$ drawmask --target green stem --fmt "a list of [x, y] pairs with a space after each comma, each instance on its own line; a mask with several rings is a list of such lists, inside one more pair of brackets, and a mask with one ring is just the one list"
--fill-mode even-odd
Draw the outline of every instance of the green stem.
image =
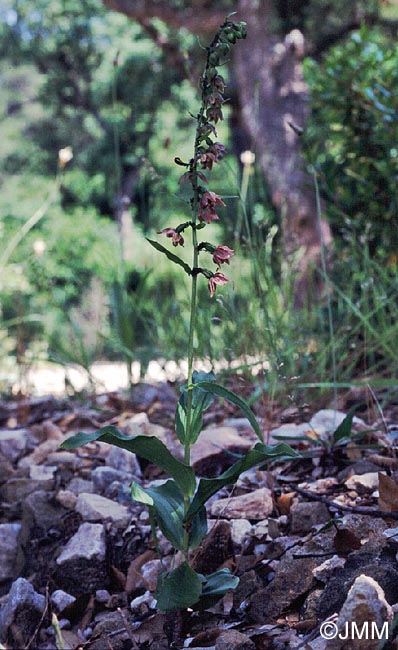
[[[197, 123], [194, 147], [194, 155], [190, 163], [190, 169], [193, 193], [191, 201], [192, 213], [192, 220], [191, 224], [192, 230], [193, 260], [192, 267], [194, 271], [192, 275], [190, 315], [188, 346], [188, 373], [187, 380], [188, 390], [186, 414], [185, 442], [184, 447], [184, 461], [186, 465], [190, 465], [190, 435], [192, 415], [193, 386], [194, 344], [194, 337], [196, 325], [197, 311], [197, 275], [195, 271], [198, 266], [198, 259], [199, 255], [196, 226], [198, 206], [200, 201], [200, 196], [197, 171], [197, 164], [198, 150], [200, 146], [201, 136], [200, 130], [205, 122], [207, 71], [209, 67], [209, 55], [211, 49], [218, 39], [222, 28], [220, 28], [208, 50], [208, 54], [203, 79], [202, 93], [200, 110], [197, 116]], [[188, 562], [189, 542], [189, 530], [184, 530], [184, 555]], [[190, 505], [190, 498], [184, 495], [184, 517]]]

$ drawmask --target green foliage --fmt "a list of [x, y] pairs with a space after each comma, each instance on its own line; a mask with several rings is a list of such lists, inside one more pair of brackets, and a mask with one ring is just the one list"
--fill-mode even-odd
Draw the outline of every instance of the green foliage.
[[108, 426], [89, 434], [80, 432], [72, 436], [62, 443], [62, 448], [67, 449], [75, 448], [97, 440], [120, 447], [138, 455], [155, 464], [172, 476], [185, 496], [192, 495], [195, 488], [195, 480], [193, 470], [179, 461], [170, 453], [165, 445], [157, 437], [141, 435], [132, 437], [122, 434], [115, 426]]
[[320, 64], [310, 60], [306, 64], [306, 74], [312, 96], [312, 116], [305, 135], [306, 157], [319, 171], [327, 215], [342, 250], [350, 240], [359, 246], [367, 248], [372, 256], [377, 255], [392, 265], [396, 265], [396, 250], [395, 239], [398, 226], [398, 202], [396, 190], [398, 175], [398, 102], [396, 90], [398, 83], [397, 46], [386, 42], [374, 32], [364, 28], [354, 34], [343, 44], [332, 49]]
[[[150, 507], [155, 511], [159, 528], [176, 549], [183, 551], [185, 542], [184, 537], [185, 533], [184, 524], [184, 496], [175, 481], [170, 480], [165, 483], [157, 487], [144, 489], [133, 481], [131, 487], [131, 494], [133, 499]], [[192, 520], [189, 532], [189, 550], [193, 550], [199, 545], [207, 531], [207, 522], [206, 511], [203, 506], [196, 514]]]
[[[175, 426], [176, 434], [182, 444], [188, 443], [191, 445], [195, 443], [202, 429], [202, 423], [203, 421], [202, 414], [211, 404], [214, 398], [206, 386], [215, 381], [215, 376], [213, 372], [208, 373], [193, 371], [193, 378], [194, 385], [191, 387], [184, 386], [181, 390], [181, 396], [177, 405], [175, 420]], [[192, 391], [189, 434], [189, 439], [187, 439], [187, 412], [189, 400], [189, 391]], [[202, 387], [201, 382], [206, 382], [207, 379], [207, 384]]]

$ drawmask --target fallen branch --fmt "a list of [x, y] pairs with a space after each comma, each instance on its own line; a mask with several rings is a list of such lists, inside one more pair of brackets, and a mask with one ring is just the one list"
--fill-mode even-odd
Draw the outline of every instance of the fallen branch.
[[300, 494], [312, 500], [322, 502], [329, 508], [357, 514], [367, 515], [368, 516], [378, 518], [387, 518], [395, 520], [398, 520], [398, 512], [388, 512], [377, 509], [372, 509], [371, 507], [361, 506], [353, 506], [343, 505], [335, 502], [323, 495], [319, 495], [307, 490], [297, 487], [292, 488]]

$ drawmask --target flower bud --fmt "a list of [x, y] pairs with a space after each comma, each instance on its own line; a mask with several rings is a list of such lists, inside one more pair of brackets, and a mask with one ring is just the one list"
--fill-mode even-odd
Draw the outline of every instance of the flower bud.
[[221, 42], [217, 47], [218, 52], [219, 51], [222, 56], [224, 56], [228, 55], [230, 48], [229, 44], [225, 42]]
[[247, 24], [245, 21], [241, 21], [239, 24], [242, 38], [245, 39], [247, 35]]
[[219, 64], [219, 58], [218, 54], [214, 51], [210, 53], [209, 58], [209, 63], [211, 66], [215, 66]]

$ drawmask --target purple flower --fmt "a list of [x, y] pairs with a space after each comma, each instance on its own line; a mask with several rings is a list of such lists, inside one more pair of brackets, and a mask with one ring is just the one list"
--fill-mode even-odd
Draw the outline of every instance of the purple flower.
[[217, 285], [223, 285], [227, 283], [229, 281], [223, 273], [217, 272], [209, 279], [208, 288], [209, 286], [210, 297], [213, 297], [215, 293]]
[[203, 221], [209, 224], [213, 221], [217, 221], [219, 218], [214, 207], [218, 204], [219, 205], [225, 206], [225, 204], [220, 197], [213, 192], [209, 191], [203, 192], [200, 202], [200, 207], [198, 217], [200, 221]]
[[213, 163], [218, 162], [222, 159], [226, 150], [225, 146], [220, 143], [215, 142], [202, 154], [200, 155], [199, 159], [203, 169], [212, 169]]
[[184, 246], [184, 239], [181, 234], [176, 231], [175, 229], [168, 227], [160, 231], [158, 231], [158, 234], [164, 234], [168, 237], [172, 239], [172, 243], [174, 247], [179, 245]]
[[223, 262], [229, 264], [230, 258], [234, 255], [234, 251], [227, 246], [221, 245], [217, 246], [213, 254], [213, 259], [214, 263], [220, 267]]

